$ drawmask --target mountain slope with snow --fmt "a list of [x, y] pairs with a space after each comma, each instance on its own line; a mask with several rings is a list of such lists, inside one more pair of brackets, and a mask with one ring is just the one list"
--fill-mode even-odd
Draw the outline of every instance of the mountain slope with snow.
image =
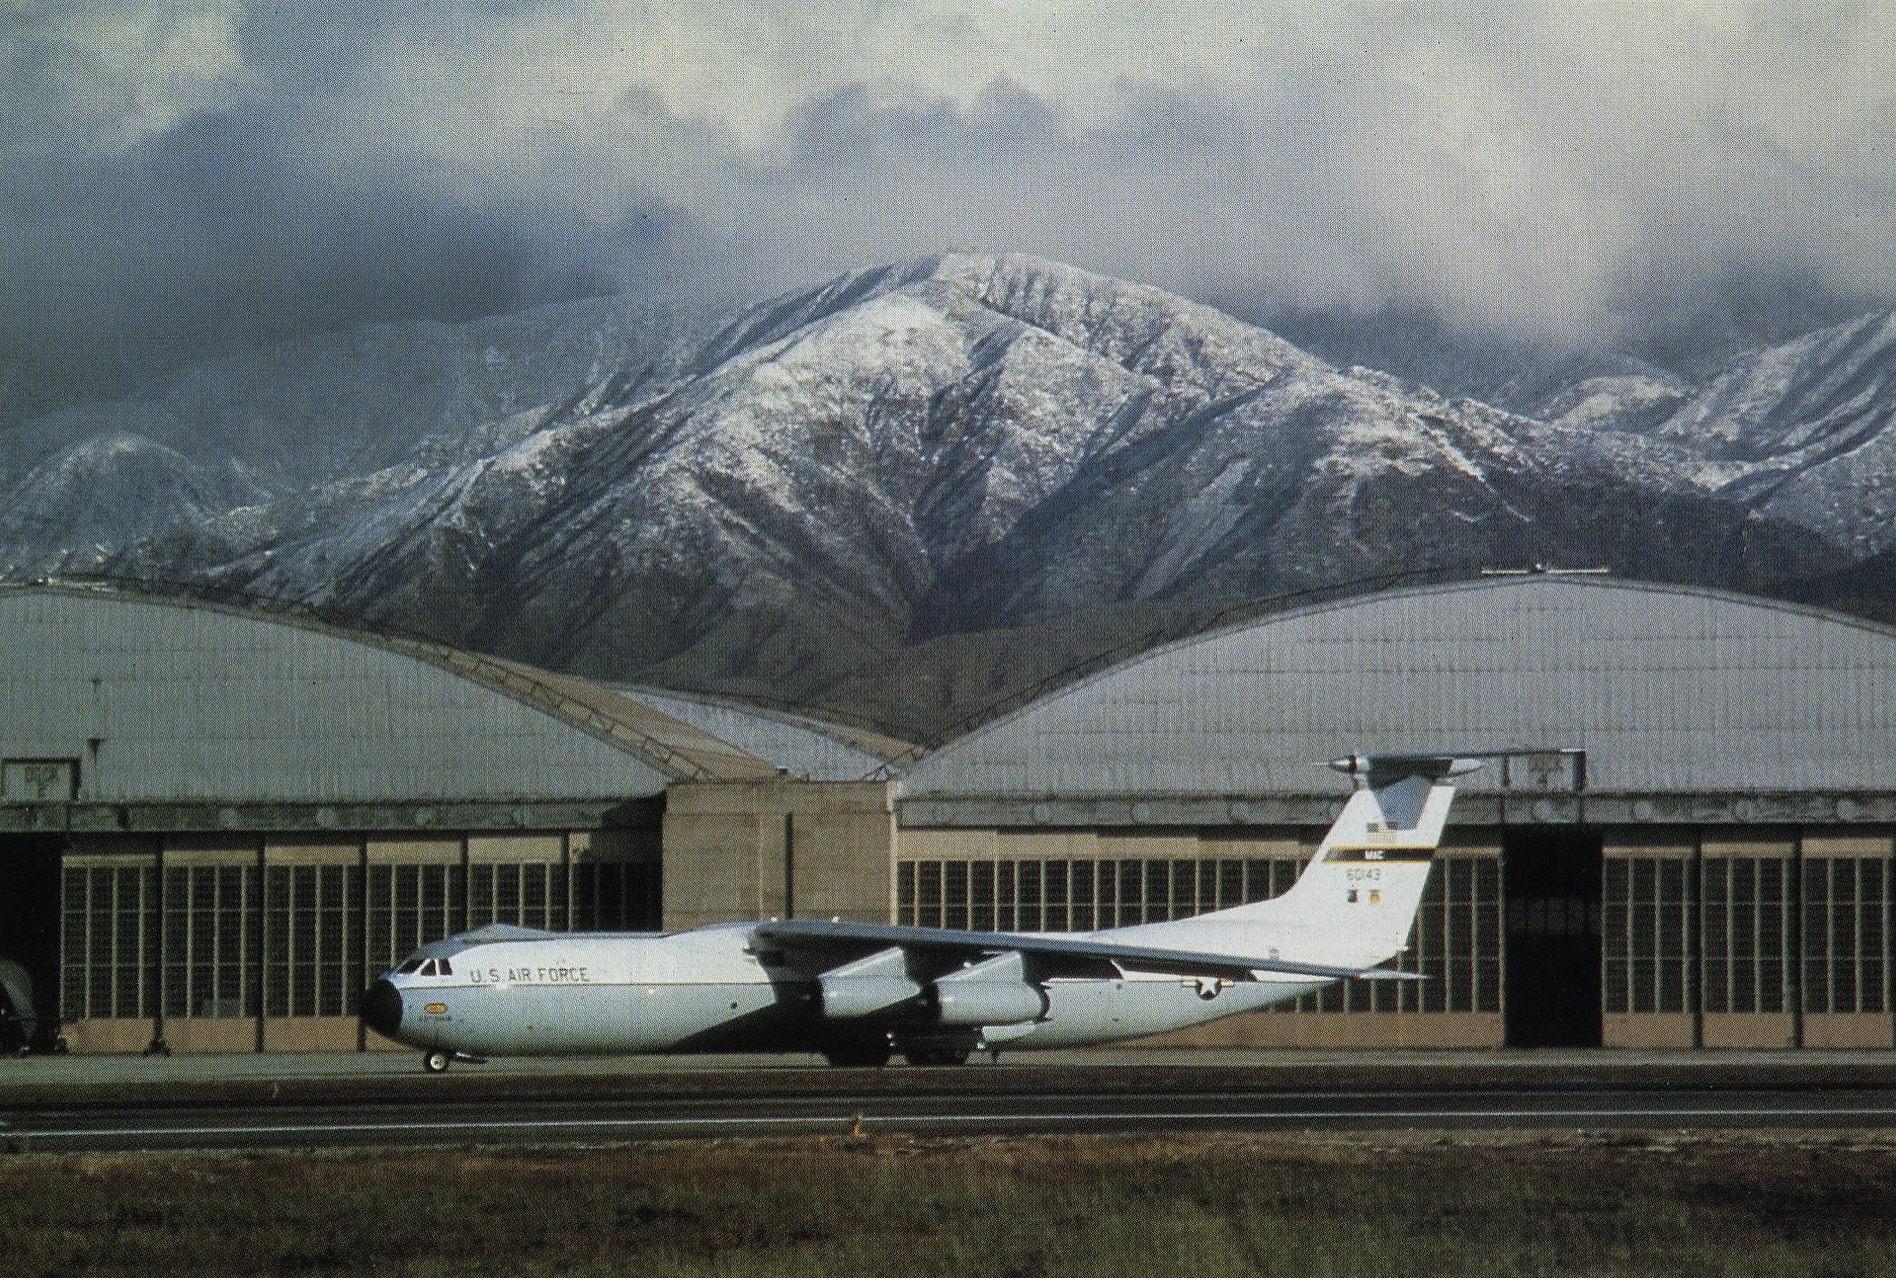
[[[193, 370], [157, 398], [72, 411], [19, 434], [0, 458], [19, 475], [0, 515], [0, 543], [13, 576], [81, 567], [287, 600], [577, 672], [806, 696], [838, 681], [848, 668], [936, 636], [1030, 626], [1103, 608], [1194, 608], [1405, 571], [1461, 571], [1544, 562], [1604, 566], [1628, 576], [1783, 592], [1881, 546], [1892, 321], [1872, 318], [1738, 361], [1703, 389], [1651, 370], [1589, 376], [1546, 397], [1538, 420], [1362, 368], [1337, 369], [1267, 331], [1169, 294], [1037, 259], [953, 254], [869, 270], [712, 319], [641, 311], [624, 302], [577, 303], [454, 329], [392, 326]], [[124, 421], [157, 422], [135, 447]]]
[[1658, 429], [1658, 435], [1726, 463], [1733, 472], [1722, 493], [1765, 515], [1808, 527], [1845, 547], [1853, 558], [1896, 548], [1896, 314], [1877, 314], [1816, 332], [1789, 344], [1752, 353], [1738, 359]]

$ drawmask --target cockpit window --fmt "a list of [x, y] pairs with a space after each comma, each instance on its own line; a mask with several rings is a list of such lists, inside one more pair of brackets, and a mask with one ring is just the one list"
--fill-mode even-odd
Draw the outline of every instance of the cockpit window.
[[430, 959], [423, 963], [418, 974], [426, 976], [432, 976], [437, 974], [437, 967], [436, 960]]
[[400, 965], [397, 970], [399, 974], [413, 974], [418, 972], [423, 965], [423, 960], [419, 958], [411, 958]]
[[440, 976], [450, 976], [453, 974], [449, 960], [445, 958], [437, 960], [437, 971]]

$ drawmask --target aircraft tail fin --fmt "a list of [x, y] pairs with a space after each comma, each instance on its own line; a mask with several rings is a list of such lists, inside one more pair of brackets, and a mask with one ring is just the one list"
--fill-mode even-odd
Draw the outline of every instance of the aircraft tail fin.
[[1357, 787], [1291, 889], [1275, 898], [1186, 919], [1122, 930], [1114, 936], [1146, 944], [1164, 944], [1210, 952], [1275, 957], [1369, 969], [1405, 950], [1454, 794], [1453, 777], [1481, 766], [1474, 760], [1429, 756], [1385, 757], [1371, 760], [1352, 757], [1332, 765], [1351, 773]]

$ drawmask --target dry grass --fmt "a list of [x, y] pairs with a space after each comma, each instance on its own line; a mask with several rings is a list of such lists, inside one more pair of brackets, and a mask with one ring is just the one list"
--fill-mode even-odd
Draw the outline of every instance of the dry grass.
[[589, 1275], [984, 1275], [1189, 1275], [1377, 1275], [1807, 1275], [1819, 1278], [1896, 1273], [1896, 1146], [1882, 1140], [1689, 1138], [1435, 1140], [1202, 1137], [909, 1142], [894, 1138], [612, 1148], [270, 1155], [17, 1156], [0, 1160], [0, 1273], [12, 1275], [164, 1274]]

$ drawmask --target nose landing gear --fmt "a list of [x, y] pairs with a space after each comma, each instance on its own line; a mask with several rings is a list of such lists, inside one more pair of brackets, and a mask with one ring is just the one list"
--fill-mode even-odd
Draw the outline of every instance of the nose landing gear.
[[453, 1054], [445, 1051], [434, 1050], [425, 1052], [422, 1057], [422, 1066], [425, 1072], [432, 1074], [441, 1074], [446, 1072], [453, 1059]]

